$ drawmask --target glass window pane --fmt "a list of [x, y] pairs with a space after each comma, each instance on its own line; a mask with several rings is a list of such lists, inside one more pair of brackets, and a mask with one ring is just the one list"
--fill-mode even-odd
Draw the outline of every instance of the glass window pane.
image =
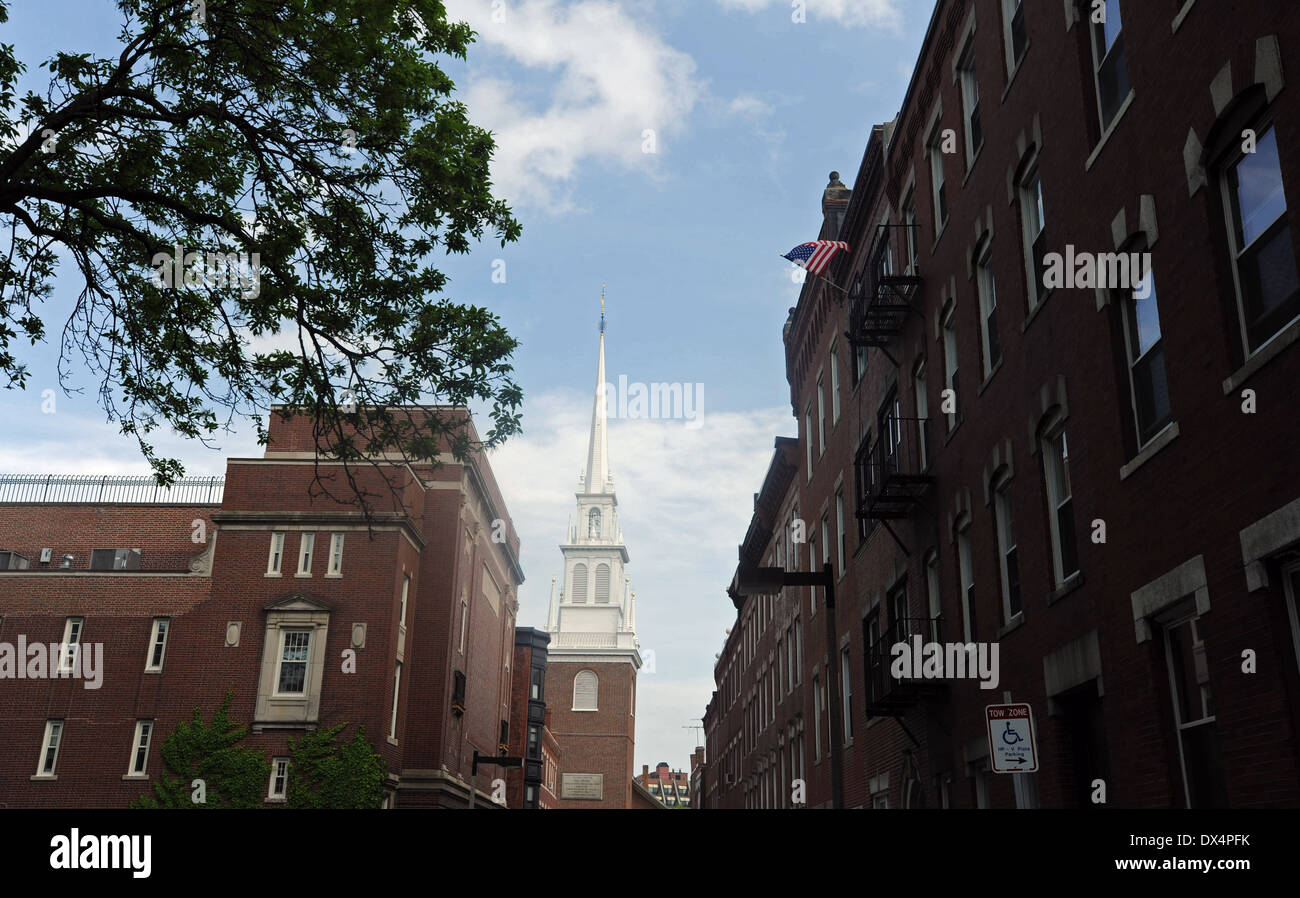
[[1287, 207], [1281, 174], [1275, 128], [1258, 138], [1255, 154], [1245, 154], [1232, 171], [1232, 183], [1238, 212], [1237, 231], [1239, 241], [1238, 250], [1243, 250], [1260, 237], [1277, 218], [1285, 213]]

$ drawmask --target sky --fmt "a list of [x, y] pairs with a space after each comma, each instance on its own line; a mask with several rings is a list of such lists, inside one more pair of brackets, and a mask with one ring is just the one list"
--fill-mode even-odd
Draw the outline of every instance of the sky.
[[[522, 542], [519, 626], [545, 627], [551, 577], [561, 571], [560, 550], [585, 457], [594, 391], [601, 289], [605, 289], [607, 382], [680, 385], [702, 403], [697, 420], [614, 418], [608, 439], [643, 653], [654, 657], [638, 679], [635, 769], [663, 761], [686, 770], [701, 716], [714, 688], [711, 668], [736, 614], [725, 592], [777, 435], [795, 435], [780, 332], [800, 287], [780, 254], [818, 234], [821, 194], [833, 169], [852, 187], [871, 126], [895, 117], [934, 5], [926, 0], [446, 0], [449, 18], [468, 21], [479, 34], [465, 62], [443, 61], [473, 121], [495, 133], [493, 187], [522, 224], [522, 239], [504, 248], [490, 239], [439, 266], [449, 274], [448, 297], [490, 309], [521, 344], [512, 361], [524, 396], [522, 433], [491, 454], [491, 464]], [[47, 342], [22, 352], [33, 373], [26, 391], [0, 391], [0, 473], [149, 473], [133, 441], [120, 435], [96, 403], [96, 382], [74, 365], [66, 393], [56, 374], [57, 334], [79, 285], [66, 265], [47, 306]], [[14, 0], [0, 35], [29, 67], [21, 88], [41, 88], [37, 64], [58, 50], [113, 53], [121, 20], [110, 0]], [[187, 475], [223, 474], [226, 458], [262, 455], [250, 427], [206, 446], [163, 435], [156, 446], [184, 462]]]

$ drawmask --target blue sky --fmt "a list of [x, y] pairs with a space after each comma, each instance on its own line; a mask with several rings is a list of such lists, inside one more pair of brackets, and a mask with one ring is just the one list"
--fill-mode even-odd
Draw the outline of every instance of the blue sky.
[[[640, 677], [636, 762], [685, 767], [696, 735], [683, 727], [701, 715], [712, 690], [712, 662], [735, 615], [724, 592], [776, 435], [794, 435], [780, 330], [799, 290], [779, 254], [818, 233], [821, 191], [834, 168], [851, 187], [870, 128], [896, 114], [933, 6], [932, 0], [805, 0], [805, 22], [795, 22], [797, 0], [448, 0], [449, 15], [472, 22], [480, 35], [465, 64], [448, 65], [473, 120], [498, 134], [493, 180], [523, 225], [522, 240], [505, 248], [487, 241], [466, 256], [447, 260], [451, 298], [491, 308], [522, 343], [514, 361], [524, 393], [524, 434], [494, 454], [492, 464], [524, 544], [520, 625], [544, 626], [548, 594], [585, 450], [594, 387], [600, 286], [606, 283], [608, 381], [703, 384], [703, 427], [687, 428], [681, 420], [615, 420], [609, 439], [643, 649], [655, 650], [655, 670]], [[0, 472], [147, 473], [146, 465], [95, 404], [95, 384], [78, 368], [73, 374], [84, 395], [64, 395], [54, 374], [58, 329], [78, 287], [67, 267], [46, 316], [51, 340], [24, 355], [34, 374], [26, 392], [0, 391], [0, 415], [8, 423], [0, 447]], [[0, 35], [29, 67], [23, 87], [42, 88], [37, 64], [58, 49], [113, 53], [120, 18], [109, 0], [15, 0]], [[225, 457], [262, 454], [246, 429], [220, 441], [221, 452], [164, 437], [157, 441], [196, 474], [222, 473]], [[40, 413], [44, 389], [56, 389], [56, 414]], [[493, 264], [504, 259], [506, 283], [492, 283]], [[654, 130], [654, 152], [646, 153], [645, 130]]]

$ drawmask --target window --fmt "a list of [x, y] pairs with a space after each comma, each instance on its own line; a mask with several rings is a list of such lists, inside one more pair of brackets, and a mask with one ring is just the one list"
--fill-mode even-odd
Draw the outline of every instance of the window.
[[91, 555], [90, 570], [136, 570], [140, 568], [141, 553], [139, 549], [93, 549]]
[[154, 722], [150, 720], [137, 720], [135, 726], [129, 770], [128, 776], [146, 776], [149, 751]]
[[821, 525], [822, 562], [823, 568], [830, 560], [830, 546], [829, 513], [822, 516]]
[[977, 289], [979, 298], [984, 375], [987, 379], [1001, 361], [1000, 339], [998, 330], [997, 305], [991, 254], [991, 240], [986, 239], [976, 270]]
[[343, 551], [344, 537], [344, 533], [333, 533], [331, 537], [329, 553], [329, 560], [327, 572], [327, 576], [332, 576], [337, 577], [341, 576], [342, 553]]
[[814, 709], [814, 761], [821, 761], [822, 705], [820, 683], [819, 676], [814, 674], [812, 682]]
[[29, 565], [29, 559], [25, 556], [19, 553], [11, 551], [0, 551], [0, 570], [13, 570], [28, 569]]
[[65, 629], [61, 646], [58, 670], [61, 674], [74, 671], [76, 667], [84, 624], [84, 617], [67, 617], [65, 623]]
[[396, 661], [395, 666], [393, 696], [390, 719], [390, 728], [389, 739], [396, 739], [398, 710], [402, 665], [402, 661]]
[[810, 480], [812, 476], [813, 462], [813, 441], [811, 403], [806, 408], [804, 419], [804, 426], [806, 453], [806, 476]]
[[994, 508], [999, 550], [999, 560], [1002, 589], [1003, 617], [1005, 623], [1010, 623], [1022, 610], [1017, 549], [1014, 520], [1014, 511], [1009, 478], [1004, 478], [994, 486]]
[[822, 378], [819, 376], [817, 384], [818, 440], [819, 451], [818, 454], [819, 459], [824, 454], [826, 442], [826, 433], [825, 426], [826, 422], [825, 409], [824, 390]]
[[584, 670], [578, 673], [574, 679], [572, 711], [598, 711], [598, 678], [594, 671]]
[[945, 388], [951, 391], [951, 411], [947, 413], [948, 428], [950, 432], [960, 423], [960, 413], [958, 383], [958, 367], [955, 304], [947, 310], [943, 322], [943, 330], [945, 373]]
[[990, 790], [991, 784], [988, 758], [984, 758], [971, 765], [971, 774], [973, 781], [976, 808], [985, 809], [991, 808], [990, 797]]
[[399, 608], [399, 627], [405, 628], [406, 622], [410, 580], [410, 574], [404, 574], [403, 579], [400, 597]]
[[572, 595], [572, 602], [578, 604], [585, 604], [587, 600], [588, 576], [588, 569], [586, 565], [582, 563], [577, 563], [574, 568]]
[[1078, 563], [1069, 468], [1069, 452], [1065, 431], [1062, 429], [1044, 441], [1044, 459], [1049, 507], [1049, 517], [1057, 585], [1063, 585], [1067, 579], [1078, 571]]
[[1125, 290], [1122, 300], [1122, 314], [1132, 402], [1138, 446], [1143, 446], [1164, 428], [1172, 417], [1166, 376], [1161, 326], [1153, 272], [1148, 271], [1138, 290]]
[[146, 668], [149, 671], [157, 671], [162, 669], [164, 660], [167, 637], [169, 631], [170, 619], [165, 617], [155, 617], [152, 624]]
[[837, 524], [838, 568], [842, 575], [846, 564], [846, 537], [843, 493], [840, 489], [835, 496]]
[[528, 726], [527, 752], [530, 757], [535, 757], [539, 749], [539, 741], [538, 728], [535, 726]]
[[281, 572], [281, 567], [285, 534], [282, 532], [272, 532], [271, 539], [267, 571], [267, 575], [279, 576]]
[[909, 275], [916, 275], [918, 268], [917, 233], [918, 229], [915, 206], [914, 191], [909, 190], [902, 207], [902, 221], [904, 226], [907, 256], [906, 261], [907, 269], [905, 273]]
[[460, 629], [458, 647], [458, 652], [463, 654], [465, 649], [467, 631], [468, 615], [468, 605], [465, 599], [461, 599], [461, 612]]
[[801, 681], [802, 653], [802, 630], [800, 618], [796, 617], [794, 623], [794, 649], [795, 653], [794, 676], [794, 683], [798, 685]]
[[959, 576], [960, 580], [964, 635], [964, 642], [973, 642], [977, 633], [977, 627], [975, 615], [973, 571], [968, 519], [960, 528], [957, 537]]
[[530, 674], [530, 700], [544, 701], [544, 669], [537, 667], [532, 667]]
[[877, 421], [883, 444], [880, 459], [885, 470], [884, 477], [899, 471], [902, 436], [902, 426], [901, 403], [896, 392], [891, 390], [878, 412]]
[[311, 577], [312, 556], [315, 534], [313, 533], [303, 533], [301, 536], [298, 568], [297, 576]]
[[[1109, 128], [1130, 91], [1126, 62], [1120, 5], [1119, 0], [1105, 0], [1103, 22], [1092, 22], [1092, 45], [1094, 69], [1094, 78], [1101, 126], [1103, 131]], [[1094, 14], [1090, 12], [1090, 21]]]
[[916, 364], [913, 374], [914, 404], [918, 420], [920, 459], [922, 471], [929, 467], [928, 447], [928, 400], [925, 359], [921, 358]]
[[829, 359], [832, 417], [832, 425], [837, 424], [841, 413], [841, 404], [838, 373], [838, 362], [837, 358], [838, 350], [837, 342], [833, 342], [830, 351]]
[[889, 809], [888, 794], [886, 791], [872, 794], [872, 809]]
[[1166, 655], [1186, 807], [1226, 807], [1226, 791], [1215, 723], [1215, 706], [1209, 676], [1209, 670], [1202, 622], [1197, 617], [1187, 617], [1163, 628]]
[[57, 758], [64, 726], [64, 720], [47, 720], [40, 755], [38, 761], [37, 777], [54, 777], [56, 773]]
[[608, 564], [603, 563], [596, 565], [595, 574], [595, 599], [596, 603], [608, 604], [610, 600], [610, 568]]
[[289, 768], [289, 757], [277, 757], [272, 759], [272, 766], [270, 779], [268, 787], [268, 800], [277, 801], [286, 800]]
[[840, 654], [841, 693], [843, 736], [845, 744], [851, 742], [853, 738], [850, 652], [849, 647], [845, 646]]
[[936, 239], [945, 224], [948, 215], [945, 188], [941, 122], [936, 123], [927, 142], [930, 163]]
[[906, 579], [890, 589], [887, 596], [890, 616], [889, 625], [894, 634], [892, 638], [896, 641], [908, 641], [911, 635], [908, 593]]
[[931, 551], [926, 560], [926, 581], [928, 614], [931, 621], [930, 628], [931, 632], [929, 637], [931, 641], [940, 641], [939, 627], [942, 614], [941, 605], [939, 563], [937, 551]]
[[601, 535], [601, 513], [599, 509], [594, 508], [589, 511], [589, 517], [588, 536], [591, 538], [599, 538]]
[[1015, 72], [1028, 46], [1028, 42], [1025, 21], [1025, 13], [1023, 0], [1002, 0], [1004, 33], [1007, 68], [1009, 75]]
[[1045, 214], [1041, 178], [1037, 164], [1035, 162], [1018, 186], [1022, 226], [1023, 246], [1026, 269], [1028, 304], [1032, 311], [1045, 296], [1046, 256], [1047, 240], [1045, 234]]
[[1276, 131], [1269, 125], [1257, 138], [1256, 153], [1242, 155], [1228, 167], [1224, 181], [1225, 203], [1230, 219], [1229, 233], [1234, 257], [1240, 325], [1248, 355], [1254, 353], [1300, 314], [1300, 289], [1287, 214], [1287, 205], [1280, 165]]
[[958, 72], [962, 97], [965, 128], [965, 146], [967, 167], [972, 166], [983, 144], [978, 83], [975, 72], [975, 61], [973, 41], [969, 41], [958, 63]]
[[283, 630], [281, 634], [281, 648], [278, 664], [276, 694], [304, 694], [311, 637], [311, 630]]

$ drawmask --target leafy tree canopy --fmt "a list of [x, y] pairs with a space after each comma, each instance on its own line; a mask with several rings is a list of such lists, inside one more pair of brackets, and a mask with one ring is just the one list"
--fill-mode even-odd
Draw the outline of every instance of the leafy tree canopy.
[[25, 67], [10, 44], [0, 46], [0, 383], [25, 388], [30, 375], [21, 351], [45, 338], [55, 277], [74, 269], [79, 295], [60, 333], [59, 376], [67, 388], [73, 368], [84, 364], [99, 384], [99, 403], [124, 432], [135, 440], [164, 485], [183, 473], [181, 462], [156, 452], [148, 434], [161, 427], [202, 440], [246, 417], [266, 440], [265, 410], [274, 402], [311, 417], [318, 450], [357, 464], [382, 451], [427, 460], [445, 439], [459, 455], [471, 449], [461, 416], [410, 414], [409, 405], [488, 403], [492, 422], [482, 442], [492, 447], [518, 431], [521, 398], [508, 360], [517, 345], [491, 313], [443, 296], [448, 278], [433, 266], [438, 253], [464, 253], [488, 231], [504, 244], [519, 237], [520, 227], [488, 182], [492, 135], [472, 125], [437, 59], [464, 58], [474, 33], [463, 23], [449, 23], [439, 0], [114, 0], [123, 17], [117, 56], [65, 51], [39, 64], [50, 74], [47, 91], [18, 94]]

